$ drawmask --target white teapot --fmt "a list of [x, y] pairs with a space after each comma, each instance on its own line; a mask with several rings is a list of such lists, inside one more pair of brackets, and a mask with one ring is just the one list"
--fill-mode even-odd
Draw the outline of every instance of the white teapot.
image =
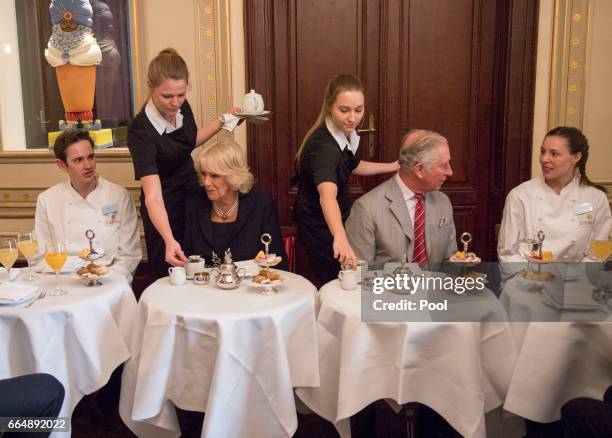
[[264, 103], [263, 99], [261, 95], [255, 92], [255, 90], [250, 90], [250, 92], [244, 96], [242, 108], [243, 112], [253, 114], [258, 114], [264, 111]]

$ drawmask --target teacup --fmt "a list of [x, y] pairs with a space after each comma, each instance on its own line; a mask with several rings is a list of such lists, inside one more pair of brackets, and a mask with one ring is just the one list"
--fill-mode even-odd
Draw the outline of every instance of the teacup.
[[357, 263], [356, 270], [360, 278], [361, 278], [363, 274], [368, 272], [368, 262], [365, 260], [357, 260]]
[[189, 256], [188, 261], [185, 265], [186, 273], [188, 279], [192, 279], [195, 273], [203, 272], [205, 267], [205, 261], [201, 256], [197, 255]]
[[200, 285], [204, 285], [209, 284], [210, 276], [208, 272], [198, 272], [194, 274], [193, 279], [194, 284]]
[[181, 285], [185, 284], [186, 280], [186, 273], [185, 268], [181, 267], [170, 267], [168, 270], [170, 283], [173, 285]]
[[338, 275], [339, 281], [340, 279], [342, 289], [347, 290], [355, 290], [357, 287], [360, 278], [360, 274], [356, 270], [350, 269], [346, 269], [340, 271]]
[[260, 113], [264, 111], [264, 103], [263, 99], [261, 95], [255, 92], [255, 90], [250, 90], [250, 92], [244, 96], [242, 108], [243, 112], [252, 114], [256, 114]]

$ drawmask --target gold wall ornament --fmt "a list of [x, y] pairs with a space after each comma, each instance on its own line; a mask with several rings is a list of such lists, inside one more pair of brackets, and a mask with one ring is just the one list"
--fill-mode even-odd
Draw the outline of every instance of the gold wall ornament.
[[214, 52], [213, 50], [209, 50], [206, 55], [206, 58], [209, 60], [213, 58], [214, 56]]
[[584, 106], [584, 86], [587, 51], [587, 44], [581, 43], [588, 40], [589, 27], [592, 0], [555, 0], [555, 10], [553, 28], [553, 38], [551, 74], [549, 97], [548, 128], [550, 129], [556, 126], [572, 126], [582, 129]]
[[215, 79], [215, 78], [214, 74], [211, 74], [209, 73], [207, 78], [209, 82], [210, 81], [214, 81]]
[[209, 29], [206, 30], [205, 35], [210, 38], [214, 36], [214, 34], [213, 30], [209, 28]]
[[212, 15], [213, 11], [212, 7], [209, 5], [208, 5], [204, 7], [204, 10], [205, 14], [210, 15]]

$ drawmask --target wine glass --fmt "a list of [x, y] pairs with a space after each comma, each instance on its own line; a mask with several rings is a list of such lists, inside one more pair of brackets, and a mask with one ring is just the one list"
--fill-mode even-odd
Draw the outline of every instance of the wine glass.
[[612, 240], [590, 240], [588, 248], [588, 254], [593, 258], [599, 262], [602, 263], [606, 261], [612, 252]]
[[539, 246], [539, 241], [532, 235], [530, 235], [525, 232], [519, 232], [518, 239], [518, 248], [519, 252], [528, 263], [527, 270], [531, 270], [531, 264], [530, 259], [535, 251], [537, 254]]
[[68, 253], [65, 244], [62, 242], [49, 241], [51, 242], [47, 242], [44, 257], [45, 261], [55, 273], [56, 280], [55, 289], [48, 294], [52, 296], [59, 296], [68, 293], [65, 289], [60, 288], [59, 283], [59, 274], [68, 257]]
[[24, 280], [28, 281], [32, 281], [36, 279], [36, 276], [32, 273], [31, 266], [31, 259], [37, 254], [38, 250], [38, 243], [35, 232], [31, 231], [32, 232], [19, 232], [17, 238], [17, 244], [18, 248], [26, 259], [28, 264], [28, 270]]
[[11, 270], [16, 260], [18, 255], [18, 251], [15, 239], [9, 238], [0, 238], [0, 262], [7, 270], [8, 276], [8, 280], [12, 282], [11, 274]]
[[588, 247], [588, 255], [593, 259], [599, 262], [600, 266], [595, 269], [591, 269], [589, 262], [586, 267], [588, 277], [596, 287], [593, 292], [593, 297], [596, 302], [605, 302], [610, 294], [607, 272], [605, 270], [605, 263], [612, 252], [612, 240], [590, 240]]

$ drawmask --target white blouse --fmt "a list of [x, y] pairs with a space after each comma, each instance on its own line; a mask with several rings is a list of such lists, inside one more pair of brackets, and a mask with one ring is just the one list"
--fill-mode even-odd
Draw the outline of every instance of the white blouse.
[[552, 251], [554, 258], [560, 261], [583, 261], [590, 240], [607, 240], [612, 227], [612, 220], [609, 203], [605, 193], [591, 186], [581, 185], [578, 176], [564, 188], [558, 196], [545, 182], [543, 177], [536, 177], [516, 187], [508, 194], [504, 208], [497, 249], [499, 260], [503, 262], [524, 261], [518, 250], [518, 238], [519, 232], [536, 237], [539, 231], [546, 233], [543, 248]]

